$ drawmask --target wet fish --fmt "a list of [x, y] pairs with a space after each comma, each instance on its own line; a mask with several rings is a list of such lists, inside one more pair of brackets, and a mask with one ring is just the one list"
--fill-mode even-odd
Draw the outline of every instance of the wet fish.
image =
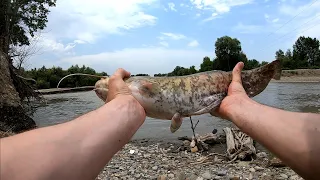
[[[171, 120], [170, 130], [173, 133], [179, 129], [182, 123], [182, 118], [209, 113], [209, 114], [213, 115], [212, 113], [220, 104], [226, 95], [227, 95], [228, 87], [232, 80], [232, 71], [214, 71], [202, 72], [190, 75], [170, 77], [158, 77], [134, 76], [124, 80], [132, 92], [133, 95], [139, 102], [145, 110], [147, 117], [166, 120]], [[243, 71], [241, 72], [242, 84], [248, 96], [253, 97], [262, 92], [267, 86], [271, 79], [279, 80], [281, 75], [281, 69], [279, 60], [275, 60], [275, 61], [255, 69]], [[98, 97], [104, 101], [107, 99], [108, 85], [108, 77], [105, 77], [96, 82], [95, 87], [95, 91]]]

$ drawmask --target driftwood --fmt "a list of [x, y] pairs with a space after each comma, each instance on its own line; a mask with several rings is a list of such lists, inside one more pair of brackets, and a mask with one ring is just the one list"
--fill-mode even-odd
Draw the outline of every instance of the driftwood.
[[[195, 134], [195, 136], [189, 137], [185, 136], [181, 137], [178, 137], [178, 139], [184, 141], [184, 146], [188, 145], [187, 149], [191, 151], [191, 152], [204, 151], [208, 151], [209, 149], [209, 145], [211, 145], [219, 143], [222, 141], [224, 141], [223, 138], [225, 137], [221, 137], [216, 134], [210, 133], [206, 133], [208, 134], [201, 135]], [[187, 147], [183, 148], [184, 149]]]
[[230, 160], [233, 161], [238, 159], [241, 160], [252, 159], [256, 154], [256, 150], [253, 144], [253, 139], [246, 134], [242, 132], [236, 127], [232, 128], [227, 127], [223, 129], [226, 135], [227, 149], [227, 154]]

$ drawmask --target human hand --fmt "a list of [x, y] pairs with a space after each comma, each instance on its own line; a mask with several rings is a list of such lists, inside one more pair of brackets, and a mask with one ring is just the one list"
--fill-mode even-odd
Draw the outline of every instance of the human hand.
[[213, 115], [226, 119], [231, 120], [232, 118], [232, 114], [236, 109], [241, 108], [242, 104], [247, 100], [251, 100], [246, 93], [242, 85], [241, 76], [241, 72], [244, 66], [244, 62], [240, 62], [238, 63], [237, 63], [232, 72], [232, 81], [229, 86], [227, 95], [223, 100], [220, 105], [215, 111]]
[[131, 95], [131, 91], [130, 90], [124, 81], [125, 78], [129, 78], [130, 77], [130, 73], [127, 71], [121, 68], [119, 68], [109, 79], [108, 84], [109, 88], [107, 97], [106, 102], [108, 102], [120, 96]]

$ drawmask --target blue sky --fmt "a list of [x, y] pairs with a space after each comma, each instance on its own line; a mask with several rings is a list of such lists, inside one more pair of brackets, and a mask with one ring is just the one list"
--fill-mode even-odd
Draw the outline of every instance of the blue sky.
[[214, 44], [217, 38], [226, 35], [240, 39], [244, 51], [249, 59], [255, 58], [260, 61], [274, 61], [275, 51], [280, 48], [285, 50], [290, 48], [299, 35], [303, 35], [320, 38], [320, 13], [320, 1], [312, 0], [210, 0], [184, 0], [180, 1], [164, 0], [119, 0], [115, 1], [99, 0], [88, 1], [84, 0], [57, 0], [57, 6], [52, 8], [48, 20], [47, 28], [36, 37], [35, 42], [39, 52], [30, 58], [26, 64], [26, 68], [40, 67], [44, 65], [48, 67], [57, 66], [67, 68], [74, 64], [90, 66], [99, 72], [104, 71], [111, 75], [118, 68], [124, 68], [133, 74], [140, 73], [146, 73], [150, 74], [171, 72], [176, 65], [187, 67], [194, 65], [198, 68], [204, 56], [215, 57], [214, 50]]

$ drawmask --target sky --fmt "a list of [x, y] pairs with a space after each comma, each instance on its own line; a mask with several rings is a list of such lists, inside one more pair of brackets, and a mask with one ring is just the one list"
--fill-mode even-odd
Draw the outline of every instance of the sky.
[[89, 66], [100, 72], [114, 73], [117, 68], [124, 68], [132, 74], [143, 73], [152, 75], [156, 73], [169, 73], [177, 66], [190, 67], [194, 64], [198, 70], [204, 56], [209, 56], [212, 60], [215, 56], [215, 43], [218, 38], [226, 35], [240, 40], [243, 52], [247, 55], [248, 59], [255, 59], [270, 62], [274, 60], [276, 50], [281, 49], [286, 50], [292, 47], [295, 40], [301, 35], [320, 38], [320, 0], [178, 0], [118, 0], [114, 1], [104, 0], [57, 0], [56, 7], [51, 7], [46, 29], [39, 33], [32, 41], [38, 49], [37, 53], [29, 59], [25, 65], [27, 69], [33, 68], [59, 66], [66, 69], [75, 64]]

